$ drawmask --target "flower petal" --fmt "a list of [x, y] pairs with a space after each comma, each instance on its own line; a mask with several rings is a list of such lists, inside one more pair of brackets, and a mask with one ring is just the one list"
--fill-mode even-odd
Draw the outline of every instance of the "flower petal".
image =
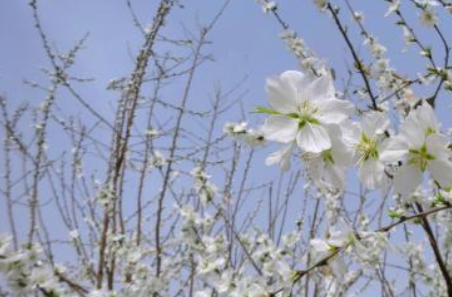
[[335, 91], [333, 81], [330, 75], [322, 75], [311, 82], [311, 83], [307, 89], [307, 93], [309, 96], [310, 100], [317, 101], [323, 101], [324, 99], [331, 98], [335, 98]]
[[310, 176], [313, 180], [318, 186], [336, 189], [343, 189], [345, 182], [345, 167], [339, 166], [325, 162], [322, 155], [320, 155], [313, 159], [306, 161], [306, 165]]
[[408, 164], [405, 164], [400, 167], [396, 173], [394, 179], [394, 192], [399, 194], [406, 195], [410, 194], [416, 190], [416, 189], [422, 181], [423, 175], [422, 171], [418, 168]]
[[358, 170], [358, 177], [361, 182], [367, 189], [372, 190], [380, 186], [384, 179], [384, 166], [381, 161], [371, 158], [362, 162]]
[[432, 160], [429, 165], [429, 170], [432, 176], [432, 178], [438, 182], [442, 188], [451, 187], [452, 187], [452, 162], [451, 162], [447, 160]]
[[351, 121], [352, 120], [347, 120], [343, 122], [342, 122], [340, 126], [342, 133], [342, 137], [344, 141], [345, 144], [352, 149], [360, 142], [362, 134], [362, 130], [360, 126], [356, 123]]
[[366, 115], [363, 119], [361, 123], [361, 125], [363, 132], [364, 133], [369, 137], [375, 137], [376, 135], [380, 135], [384, 133], [387, 128], [388, 128], [390, 123], [389, 120], [385, 114], [381, 112], [371, 112]]
[[287, 143], [293, 141], [296, 137], [298, 129], [298, 122], [296, 119], [290, 118], [286, 116], [280, 115], [271, 115], [266, 119], [264, 124], [262, 128], [262, 132], [265, 138], [269, 140], [283, 143]]
[[274, 77], [272, 78], [268, 78], [266, 82], [266, 90], [269, 100], [270, 105], [275, 109], [283, 113], [290, 113], [296, 111], [297, 107], [297, 95], [293, 88], [286, 80], [283, 80], [278, 77]]
[[330, 137], [332, 145], [331, 148], [331, 154], [333, 158], [335, 165], [344, 166], [349, 166], [353, 164], [355, 160], [354, 150], [349, 146], [345, 143], [344, 138], [342, 131], [339, 126], [335, 125], [327, 125], [326, 128]]
[[314, 259], [322, 259], [322, 258], [330, 253], [330, 247], [326, 241], [319, 239], [311, 239], [310, 242], [310, 252], [311, 252]]
[[307, 152], [315, 153], [319, 153], [330, 148], [331, 148], [331, 141], [329, 136], [325, 128], [320, 125], [307, 123], [303, 128], [301, 128], [296, 138], [298, 146], [302, 149]]
[[449, 143], [447, 136], [440, 134], [434, 134], [429, 136], [428, 136], [426, 140], [427, 151], [435, 157], [435, 159], [446, 160], [450, 157], [450, 153], [447, 147]]
[[400, 137], [393, 137], [383, 142], [381, 146], [380, 159], [384, 162], [390, 163], [394, 163], [399, 161], [403, 161], [407, 154], [409, 150], [408, 145], [404, 139]]
[[292, 143], [287, 146], [273, 153], [266, 158], [265, 163], [268, 166], [276, 164], [279, 164], [282, 172], [289, 170], [291, 165], [290, 160], [294, 147], [294, 143]]
[[300, 103], [301, 98], [307, 97], [304, 94], [312, 80], [309, 76], [301, 72], [292, 70], [284, 72], [277, 77], [269, 78], [267, 80], [266, 89], [269, 99], [270, 105], [275, 109], [281, 112], [286, 113], [295, 112], [299, 103]]
[[299, 71], [293, 70], [283, 72], [280, 76], [281, 80], [282, 80], [288, 83], [293, 89], [297, 90], [304, 89], [308, 88], [308, 87], [312, 81], [312, 78], [308, 75]]
[[416, 109], [417, 115], [420, 122], [423, 126], [425, 130], [430, 129], [434, 130], [434, 131], [438, 132], [440, 127], [433, 109], [428, 103], [424, 101], [423, 104]]
[[318, 118], [322, 123], [331, 124], [337, 124], [347, 119], [352, 113], [354, 108], [352, 103], [348, 101], [332, 98], [323, 101], [318, 105], [320, 109], [320, 114]]
[[400, 136], [404, 138], [404, 140], [408, 143], [410, 148], [420, 148], [424, 144], [425, 138], [425, 132], [422, 126], [416, 116], [412, 111], [406, 119], [400, 126]]

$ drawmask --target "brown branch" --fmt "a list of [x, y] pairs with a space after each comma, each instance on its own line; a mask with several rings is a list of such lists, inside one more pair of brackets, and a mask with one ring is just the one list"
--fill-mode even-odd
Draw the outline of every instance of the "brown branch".
[[[422, 224], [421, 224], [426, 233], [435, 256], [435, 258], [446, 283], [448, 296], [452, 297], [452, 279], [448, 269], [447, 265], [442, 256], [436, 239], [432, 229], [428, 220], [425, 216], [420, 216]], [[417, 209], [422, 213], [423, 211], [421, 204], [417, 203], [416, 204]]]
[[376, 99], [373, 93], [370, 83], [363, 65], [359, 58], [357, 53], [348, 35], [346, 28], [344, 28], [338, 16], [338, 10], [334, 8], [329, 2], [327, 5], [328, 10], [332, 13], [333, 18], [349, 49], [355, 62], [356, 67], [358, 70], [363, 80], [368, 94], [369, 94], [372, 104], [372, 109], [376, 110], [380, 110], [377, 104]]
[[[375, 232], [387, 232], [391, 230], [397, 226], [411, 220], [419, 218], [422, 219], [426, 219], [426, 217], [432, 214], [445, 210], [452, 209], [452, 204], [448, 204], [441, 207], [431, 209], [427, 211], [423, 211], [410, 216], [403, 217], [394, 223], [376, 230]], [[301, 280], [305, 276], [309, 273], [317, 268], [325, 265], [332, 259], [349, 246], [349, 244], [343, 247], [334, 249], [334, 251], [308, 268], [303, 270], [296, 271], [296, 275], [292, 283], [294, 284]], [[270, 294], [271, 297], [275, 297], [276, 295], [284, 290], [284, 287], [278, 290], [271, 293]]]

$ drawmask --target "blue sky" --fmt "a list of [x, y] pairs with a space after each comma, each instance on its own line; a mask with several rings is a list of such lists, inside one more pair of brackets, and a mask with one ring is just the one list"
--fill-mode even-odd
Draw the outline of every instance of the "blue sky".
[[[89, 94], [94, 97], [101, 94], [103, 98], [92, 100], [93, 106], [101, 106], [106, 101], [104, 89], [109, 79], [127, 74], [131, 71], [131, 55], [141, 43], [141, 35], [134, 26], [124, 1], [114, 0], [81, 1], [60, 0], [62, 1], [41, 0], [40, 4], [44, 28], [51, 40], [63, 51], [72, 46], [74, 41], [89, 33], [87, 47], [81, 54], [76, 67], [76, 74], [96, 78], [96, 83], [90, 86]], [[260, 7], [252, 0], [233, 0], [210, 38], [213, 42], [210, 48], [216, 63], [210, 63], [198, 75], [199, 79], [207, 82], [197, 86], [196, 92], [206, 90], [219, 80], [224, 86], [233, 85], [240, 77], [248, 76], [247, 87], [250, 92], [246, 99], [251, 104], [265, 104], [265, 96], [263, 89], [265, 78], [288, 69], [297, 68], [296, 62], [279, 39], [280, 27], [270, 15], [263, 14]], [[19, 98], [31, 93], [22, 83], [22, 79], [37, 80], [43, 77], [38, 68], [48, 64], [32, 22], [31, 13], [26, 0], [4, 1], [0, 3], [0, 74], [2, 91], [11, 97]], [[340, 73], [344, 70], [344, 61], [349, 58], [349, 54], [331, 19], [319, 12], [311, 1], [300, 1], [284, 0], [279, 2], [279, 9], [282, 16], [300, 35], [314, 51]], [[410, 52], [402, 53], [401, 30], [393, 28], [394, 19], [382, 17], [387, 9], [384, 1], [354, 1], [358, 10], [364, 10], [366, 25], [389, 50], [388, 54], [394, 61], [397, 69], [405, 69], [409, 74], [417, 64], [409, 60]], [[177, 8], [171, 16], [171, 20], [163, 32], [173, 37], [182, 36], [183, 28], [194, 29], [196, 22], [206, 23], [221, 5], [221, 1], [198, 0], [184, 5], [184, 9]], [[151, 22], [155, 7], [147, 1], [132, 1], [143, 24]], [[341, 17], [348, 23], [350, 19], [348, 12], [344, 10]], [[359, 49], [363, 41], [355, 36], [355, 44]], [[415, 19], [417, 15], [410, 15], [411, 19]]]
[[[142, 37], [134, 25], [124, 0], [40, 0], [39, 4], [44, 28], [53, 44], [64, 53], [76, 41], [89, 32], [86, 48], [81, 52], [71, 73], [80, 77], [95, 78], [94, 82], [84, 85], [80, 90], [94, 108], [107, 118], [112, 118], [110, 104], [117, 98], [117, 94], [105, 90], [109, 80], [127, 75], [132, 71], [134, 55], [142, 42]], [[216, 84], [220, 84], [227, 90], [246, 77], [242, 90], [246, 94], [243, 99], [244, 112], [250, 113], [256, 106], [266, 106], [266, 96], [264, 90], [265, 78], [289, 69], [297, 69], [297, 63], [278, 36], [281, 32], [280, 26], [271, 15], [265, 15], [253, 0], [232, 0], [229, 6], [210, 36], [212, 43], [208, 48], [215, 61], [203, 65], [196, 75], [189, 108], [203, 110], [207, 109]], [[49, 67], [48, 62], [33, 24], [31, 10], [24, 0], [10, 1], [0, 1], [0, 91], [15, 105], [25, 101], [38, 106], [45, 95], [23, 84], [23, 79], [45, 83], [46, 79], [39, 67]], [[349, 53], [332, 20], [318, 11], [311, 0], [283, 0], [278, 2], [280, 14], [318, 56], [324, 58], [337, 74], [336, 88], [341, 89], [346, 71], [346, 61], [350, 61]], [[426, 63], [419, 59], [416, 50], [403, 51], [402, 30], [395, 27], [393, 17], [383, 18], [387, 8], [385, 1], [351, 1], [360, 10], [364, 11], [366, 27], [388, 48], [388, 56], [393, 60], [393, 67], [405, 73], [417, 73]], [[184, 30], [195, 31], [197, 23], [208, 23], [223, 1], [203, 0], [186, 1], [185, 8], [176, 8], [163, 32], [174, 38], [184, 38]], [[142, 23], [151, 23], [156, 1], [134, 0], [133, 4]], [[437, 38], [418, 24], [417, 14], [413, 12], [408, 17], [427, 44], [439, 45]], [[278, 168], [266, 168], [262, 166], [252, 177], [256, 182], [273, 179], [279, 175]], [[82, 108], [66, 95], [62, 94], [59, 104], [76, 113], [83, 113]], [[361, 54], [366, 52], [355, 28], [351, 28], [352, 39]], [[439, 114], [449, 125], [452, 119], [446, 116], [447, 100], [441, 101]], [[3, 202], [0, 206], [0, 232], [6, 230]], [[248, 114], [251, 123], [258, 124], [263, 118]], [[342, 19], [350, 25], [350, 15], [344, 10], [341, 14]], [[237, 113], [230, 113], [230, 121], [239, 120], [241, 116]], [[263, 164], [263, 159], [270, 150], [258, 155]], [[448, 21], [441, 25], [445, 28], [452, 23]], [[218, 130], [223, 126], [219, 122]]]

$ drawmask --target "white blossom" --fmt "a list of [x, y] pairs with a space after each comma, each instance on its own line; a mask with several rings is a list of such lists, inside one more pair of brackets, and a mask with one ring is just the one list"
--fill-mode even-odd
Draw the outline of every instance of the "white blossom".
[[191, 174], [194, 179], [194, 186], [196, 190], [200, 196], [201, 200], [201, 202], [205, 205], [209, 203], [213, 200], [215, 195], [217, 191], [217, 187], [212, 183], [209, 180], [211, 177], [207, 174], [205, 172], [201, 167], [195, 167], [191, 172]]
[[438, 6], [441, 4], [436, 0], [415, 0], [415, 2], [421, 5], [426, 6]]
[[331, 125], [326, 127], [332, 143], [331, 148], [320, 153], [305, 153], [301, 155], [305, 162], [308, 172], [317, 184], [342, 190], [344, 188], [345, 184], [346, 169], [354, 164], [354, 157], [353, 150], [348, 147], [344, 142], [342, 132], [338, 126]]
[[261, 109], [258, 111], [271, 114], [266, 120], [262, 130], [266, 139], [282, 143], [289, 143], [295, 140], [300, 148], [305, 152], [318, 153], [331, 148], [331, 140], [325, 127], [328, 124], [338, 124], [347, 119], [351, 112], [353, 107], [349, 102], [342, 100], [336, 99], [333, 83], [331, 77], [326, 75], [314, 79], [304, 73], [296, 71], [286, 71], [278, 77], [267, 79], [267, 91], [272, 109]]
[[273, 1], [270, 1], [263, 3], [263, 9], [264, 13], [269, 13], [269, 12], [277, 9], [277, 6], [275, 2]]
[[374, 189], [383, 185], [386, 179], [385, 172], [384, 173], [385, 167], [380, 158], [381, 153], [383, 149], [383, 142], [385, 137], [385, 132], [389, 126], [389, 121], [385, 113], [373, 111], [365, 115], [360, 123], [348, 123], [348, 129], [349, 133], [346, 136], [346, 140], [350, 146], [354, 149], [357, 158], [358, 172], [359, 179], [364, 186], [369, 189]]
[[400, 1], [398, 0], [391, 0], [390, 3], [388, 10], [385, 15], [385, 17], [386, 17], [395, 12], [399, 10], [400, 6]]
[[432, 9], [426, 8], [421, 12], [420, 19], [422, 24], [427, 27], [432, 27], [438, 24], [438, 19], [436, 14]]
[[446, 137], [439, 132], [439, 124], [432, 108], [426, 102], [411, 112], [401, 125], [399, 135], [391, 139], [385, 152], [383, 153], [382, 158], [388, 162], [403, 162], [402, 166], [398, 169], [394, 178], [394, 192], [405, 195], [411, 193], [422, 183], [424, 172], [429, 171], [432, 178], [438, 182], [441, 187], [448, 187], [452, 186], [452, 163], [450, 160], [450, 153], [447, 147], [449, 143]]
[[246, 127], [248, 126], [247, 122], [241, 121], [243, 122], [235, 123], [229, 122], [225, 124], [223, 128], [223, 132], [230, 137], [236, 140], [244, 142], [250, 146], [253, 147], [261, 146], [265, 144], [265, 138], [262, 132], [258, 130]]
[[287, 171], [290, 169], [291, 164], [290, 160], [295, 146], [295, 142], [292, 142], [281, 149], [273, 153], [265, 159], [265, 164], [269, 166], [270, 165], [279, 164], [282, 172]]
[[314, 0], [315, 5], [320, 9], [324, 9], [326, 6], [328, 2], [327, 0]]
[[156, 149], [153, 153], [150, 164], [151, 164], [151, 167], [160, 168], [164, 166], [167, 162], [167, 161], [164, 155], [161, 151], [157, 150]]

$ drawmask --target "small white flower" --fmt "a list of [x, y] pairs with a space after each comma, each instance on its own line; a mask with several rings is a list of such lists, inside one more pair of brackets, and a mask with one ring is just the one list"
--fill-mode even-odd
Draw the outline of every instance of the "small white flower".
[[340, 190], [344, 188], [345, 182], [345, 170], [351, 165], [353, 165], [354, 159], [353, 151], [344, 143], [341, 129], [337, 126], [331, 125], [326, 127], [330, 136], [332, 145], [331, 148], [320, 153], [305, 153], [301, 156], [305, 161], [308, 172], [316, 184], [325, 186]]
[[6, 253], [10, 243], [12, 239], [12, 237], [8, 235], [4, 234], [0, 234], [0, 256], [4, 256]]
[[146, 136], [151, 137], [149, 138], [154, 138], [160, 134], [160, 132], [159, 131], [152, 128], [148, 129], [146, 132]]
[[291, 165], [290, 159], [293, 153], [294, 148], [295, 146], [295, 142], [293, 142], [279, 150], [273, 153], [265, 159], [265, 164], [268, 166], [276, 164], [279, 164], [282, 172], [283, 171], [284, 172], [289, 170]]
[[256, 284], [252, 284], [250, 288], [245, 292], [244, 296], [255, 297], [266, 297], [269, 295], [265, 288], [260, 285]]
[[211, 295], [212, 294], [205, 291], [199, 291], [195, 293], [194, 296], [195, 297], [210, 297]]
[[380, 58], [386, 53], [387, 49], [387, 48], [379, 43], [378, 42], [375, 37], [370, 36], [370, 37], [365, 39], [364, 44], [365, 45], [369, 46], [372, 53], [376, 58]]
[[262, 130], [266, 139], [282, 143], [289, 143], [295, 140], [300, 148], [305, 152], [318, 153], [331, 148], [331, 140], [325, 128], [325, 124], [338, 124], [348, 118], [353, 109], [352, 104], [344, 100], [340, 100], [335, 97], [335, 92], [332, 80], [330, 76], [326, 75], [313, 79], [305, 73], [294, 71], [286, 71], [278, 77], [267, 79], [267, 91], [272, 109], [263, 108], [258, 110], [259, 112], [271, 114], [266, 120]]
[[423, 180], [424, 171], [429, 171], [433, 179], [443, 188], [452, 186], [452, 163], [450, 160], [450, 153], [447, 147], [449, 143], [446, 136], [439, 132], [439, 124], [432, 108], [425, 102], [416, 109], [411, 111], [407, 118], [401, 125], [399, 135], [391, 139], [382, 155], [382, 159], [388, 162], [403, 162], [403, 165], [398, 169], [394, 178], [394, 192], [404, 195], [411, 194]]
[[314, 4], [320, 9], [324, 9], [326, 6], [328, 2], [327, 0], [314, 0]]
[[395, 101], [394, 104], [395, 108], [400, 112], [407, 112], [413, 108], [418, 101], [418, 100], [411, 88], [405, 88], [402, 92], [399, 100]]
[[51, 268], [49, 267], [37, 267], [32, 270], [30, 277], [30, 282], [36, 286], [38, 286], [42, 288], [46, 288], [50, 289], [56, 287], [56, 281], [53, 276], [53, 272]]
[[224, 133], [225, 133], [230, 136], [240, 135], [241, 134], [245, 134], [247, 131], [247, 122], [241, 121], [243, 122], [236, 123], [232, 123], [230, 122], [226, 123], [223, 129]]
[[357, 239], [353, 241], [353, 249], [352, 254], [360, 263], [366, 267], [374, 267], [378, 264], [384, 248], [386, 247], [388, 241], [385, 233], [379, 232], [374, 232], [364, 231], [359, 233], [359, 240]]
[[389, 69], [390, 71], [389, 60], [387, 59], [379, 58], [372, 64], [371, 68], [371, 72], [372, 76], [377, 78], [385, 74]]
[[403, 36], [406, 44], [412, 44], [415, 40], [415, 39], [411, 31], [405, 26], [403, 26]]
[[364, 14], [361, 12], [354, 12], [353, 17], [353, 19], [357, 22], [362, 22], [364, 18]]
[[385, 17], [387, 17], [391, 14], [399, 10], [400, 6], [400, 4], [399, 0], [391, 0], [390, 3], [388, 10], [385, 15]]
[[426, 6], [438, 6], [441, 4], [436, 0], [415, 0], [415, 2], [421, 5]]
[[208, 180], [212, 177], [205, 172], [204, 172], [202, 168], [200, 167], [195, 167], [190, 173], [194, 179], [194, 187], [198, 194], [199, 194], [201, 201], [204, 205], [206, 205], [212, 201], [217, 191], [217, 187]]
[[381, 151], [383, 146], [384, 134], [389, 125], [389, 121], [387, 117], [384, 113], [374, 111], [367, 113], [359, 124], [353, 124], [347, 123], [349, 133], [346, 137], [346, 141], [352, 146], [358, 159], [358, 175], [359, 179], [367, 189], [374, 189], [383, 185], [386, 179], [384, 171], [384, 165], [380, 158]]
[[156, 168], [160, 168], [164, 166], [165, 165], [167, 161], [165, 157], [161, 151], [155, 150], [153, 153], [153, 155], [151, 161], [151, 166]]
[[223, 132], [233, 139], [244, 142], [253, 147], [265, 145], [265, 138], [263, 134], [260, 130], [255, 130], [247, 127], [247, 122], [234, 123], [228, 122], [223, 126]]
[[[353, 230], [341, 218], [334, 225], [330, 227], [328, 239], [323, 240], [321, 239], [312, 239], [310, 242], [311, 252], [315, 261], [321, 260], [336, 252], [338, 249], [347, 247], [353, 242], [355, 238]], [[341, 257], [334, 257], [329, 263], [329, 264], [333, 270], [334, 274], [338, 277], [345, 275], [346, 269], [345, 263]]]
[[263, 11], [264, 13], [268, 13], [277, 9], [277, 6], [275, 2], [271, 1], [263, 3]]
[[70, 238], [73, 240], [77, 240], [80, 236], [79, 232], [77, 231], [79, 230], [73, 229], [75, 230], [71, 230], [69, 233]]
[[427, 27], [432, 27], [438, 24], [438, 19], [436, 13], [432, 10], [427, 8], [422, 11], [420, 18], [422, 24]]

